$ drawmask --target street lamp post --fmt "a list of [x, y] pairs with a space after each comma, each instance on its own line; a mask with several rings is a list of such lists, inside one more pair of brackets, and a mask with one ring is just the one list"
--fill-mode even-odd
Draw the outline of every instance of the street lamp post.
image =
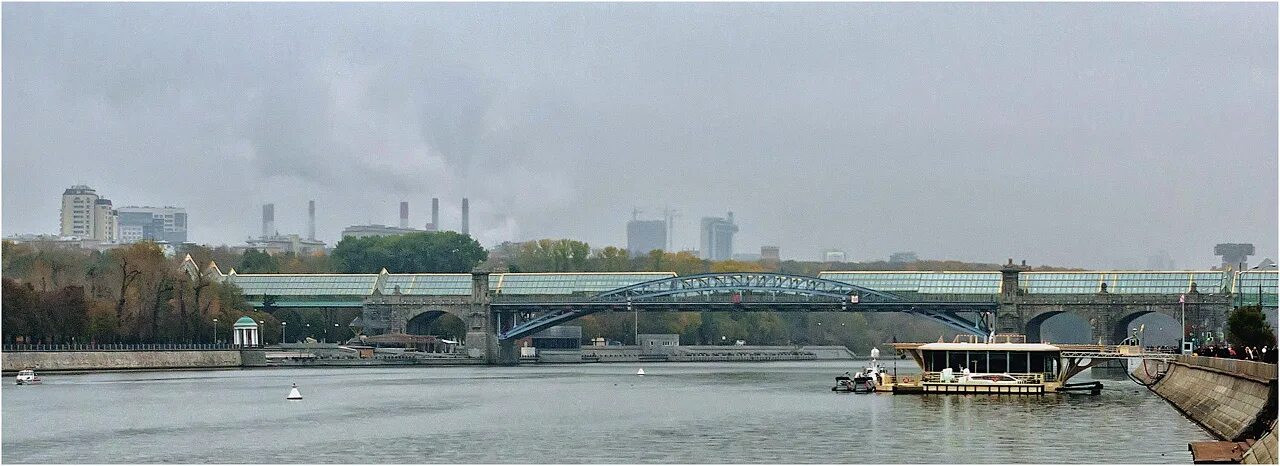
[[259, 322], [260, 326], [258, 334], [260, 339], [259, 344], [265, 347], [265, 321], [261, 320]]
[[335, 332], [335, 342], [336, 344], [337, 340], [339, 332], [339, 324], [337, 323], [334, 324]]
[[217, 330], [218, 319], [217, 318], [213, 319], [213, 321], [214, 326], [213, 333], [213, 340], [214, 344], [218, 344], [217, 332], [216, 328]]
[[1179, 299], [1181, 313], [1180, 311], [1181, 327], [1180, 338], [1179, 342], [1181, 347], [1177, 350], [1179, 354], [1186, 352], [1187, 347], [1186, 334], [1187, 334], [1185, 314], [1185, 294], [1182, 294]]
[[287, 322], [283, 321], [281, 321], [281, 330], [282, 334], [280, 342], [281, 346], [285, 343], [286, 339], [286, 328]]

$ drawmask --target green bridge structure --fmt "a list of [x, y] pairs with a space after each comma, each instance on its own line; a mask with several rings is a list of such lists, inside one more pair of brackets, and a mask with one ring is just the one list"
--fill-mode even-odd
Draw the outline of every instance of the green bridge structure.
[[1103, 345], [1124, 340], [1134, 319], [1156, 312], [1177, 320], [1186, 315], [1187, 335], [1221, 340], [1227, 314], [1233, 307], [1258, 305], [1273, 309], [1277, 306], [1277, 270], [1220, 271], [1100, 271], [1036, 272], [1010, 263], [998, 271], [829, 271], [815, 277], [757, 272], [699, 274], [683, 276], [667, 272], [511, 273], [507, 272], [431, 273], [323, 274], [254, 274], [224, 273], [213, 263], [202, 271], [188, 258], [183, 267], [191, 274], [199, 273], [211, 280], [236, 285], [255, 308], [269, 312], [284, 310], [361, 310], [351, 325], [357, 333], [367, 335], [417, 333], [445, 314], [457, 316], [467, 327], [465, 344], [471, 354], [493, 364], [513, 364], [519, 360], [515, 340], [596, 312], [755, 312], [901, 312], [937, 321], [959, 332], [972, 334], [1019, 333], [1039, 342], [1041, 325], [1056, 314], [1071, 313], [1083, 319]]

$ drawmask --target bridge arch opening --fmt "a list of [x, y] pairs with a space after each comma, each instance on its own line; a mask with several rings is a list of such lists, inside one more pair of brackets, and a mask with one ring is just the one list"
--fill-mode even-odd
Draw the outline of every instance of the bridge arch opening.
[[427, 335], [460, 341], [465, 337], [467, 329], [465, 324], [459, 317], [444, 311], [434, 310], [421, 313], [410, 319], [406, 324], [406, 333], [412, 335]]
[[1177, 347], [1182, 336], [1180, 331], [1181, 323], [1178, 318], [1156, 311], [1143, 311], [1126, 315], [1117, 320], [1112, 337], [1114, 343], [1119, 343], [1126, 338], [1137, 328], [1141, 333], [1141, 343], [1145, 346], [1166, 346]]
[[1026, 326], [1025, 333], [1029, 342], [1048, 341], [1052, 343], [1069, 344], [1087, 344], [1095, 341], [1089, 321], [1077, 314], [1065, 311], [1055, 311], [1040, 314], [1029, 320]]

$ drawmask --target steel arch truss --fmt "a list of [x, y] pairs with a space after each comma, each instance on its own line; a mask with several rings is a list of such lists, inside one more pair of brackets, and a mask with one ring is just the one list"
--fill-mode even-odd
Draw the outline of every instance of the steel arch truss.
[[819, 299], [830, 298], [841, 301], [856, 297], [853, 302], [860, 302], [864, 300], [886, 302], [902, 302], [902, 297], [842, 282], [812, 277], [771, 273], [711, 273], [665, 278], [641, 283], [601, 293], [593, 297], [591, 301], [604, 302], [641, 302], [670, 297], [702, 296], [720, 294], [746, 293], [784, 295]]
[[604, 292], [578, 302], [532, 303], [493, 303], [494, 307], [525, 311], [535, 310], [542, 313], [535, 318], [518, 323], [498, 336], [502, 341], [525, 337], [547, 328], [602, 311], [683, 311], [696, 310], [719, 311], [880, 312], [904, 312], [932, 319], [960, 332], [981, 335], [988, 334], [990, 327], [985, 313], [993, 312], [997, 306], [995, 302], [910, 302], [897, 295], [840, 282], [810, 277], [768, 273], [720, 273], [659, 279]]

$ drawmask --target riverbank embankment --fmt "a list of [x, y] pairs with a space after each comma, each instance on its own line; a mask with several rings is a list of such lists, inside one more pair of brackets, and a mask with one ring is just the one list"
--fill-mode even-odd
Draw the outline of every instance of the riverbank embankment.
[[15, 372], [27, 368], [36, 368], [41, 372], [124, 370], [193, 369], [241, 368], [243, 364], [240, 350], [172, 350], [170, 351], [41, 351], [5, 352], [0, 355], [0, 368], [6, 373]]
[[1277, 463], [1275, 426], [1277, 407], [1277, 365], [1250, 361], [1186, 355], [1182, 355], [1169, 363], [1169, 371], [1149, 388], [1213, 435], [1225, 441], [1239, 442], [1253, 439], [1257, 440], [1244, 456], [1245, 463], [1272, 464]]
[[[27, 368], [34, 368], [41, 372], [84, 372], [132, 370], [226, 369], [231, 368], [303, 367], [438, 366], [484, 365], [485, 360], [456, 353], [430, 353], [340, 346], [336, 344], [313, 343], [264, 348], [195, 350], [25, 351], [6, 351], [0, 354], [0, 367], [6, 375]], [[770, 347], [766, 346], [692, 346], [666, 354], [647, 353], [636, 347], [585, 347], [581, 350], [563, 351], [539, 351], [536, 356], [521, 359], [521, 364], [669, 362], [752, 362], [854, 359], [853, 353], [841, 346]]]

